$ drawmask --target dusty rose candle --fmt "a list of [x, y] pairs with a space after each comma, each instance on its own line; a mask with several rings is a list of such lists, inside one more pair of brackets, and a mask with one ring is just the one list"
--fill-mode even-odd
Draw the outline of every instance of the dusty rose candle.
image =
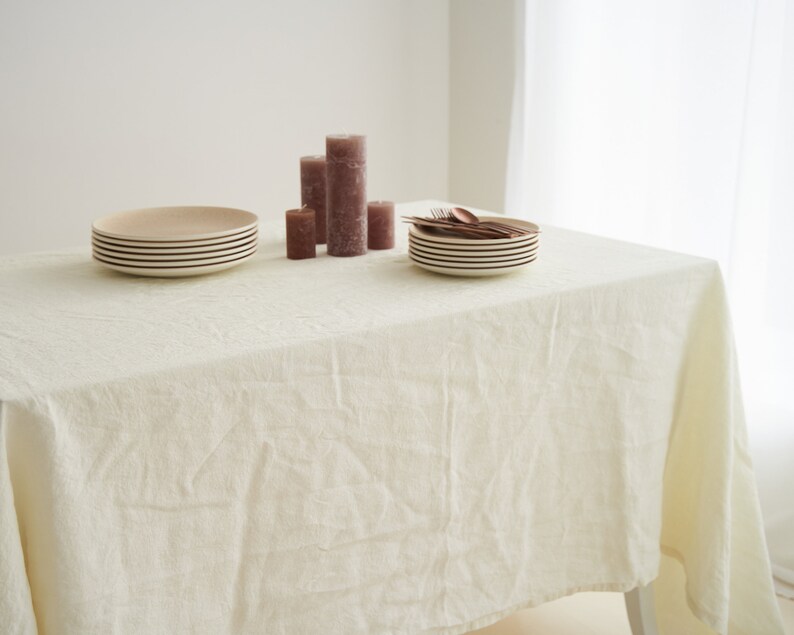
[[301, 190], [301, 205], [315, 211], [315, 222], [316, 244], [326, 244], [326, 157], [322, 155], [300, 157]]
[[295, 259], [315, 258], [316, 252], [315, 211], [307, 208], [287, 210], [286, 218], [287, 258]]
[[334, 256], [356, 256], [365, 254], [367, 250], [366, 154], [366, 137], [362, 135], [348, 135], [330, 135], [326, 137], [327, 193], [327, 254]]
[[368, 203], [368, 248], [376, 250], [386, 249], [390, 249], [394, 247], [394, 203], [389, 201], [372, 201]]

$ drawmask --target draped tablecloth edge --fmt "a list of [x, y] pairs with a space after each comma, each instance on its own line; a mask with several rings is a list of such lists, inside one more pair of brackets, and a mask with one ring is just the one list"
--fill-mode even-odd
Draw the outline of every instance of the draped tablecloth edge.
[[[0, 541], [6, 546], [10, 540], [19, 548], [4, 554], [2, 565], [7, 571], [0, 570], [0, 589], [0, 613], [6, 620], [4, 627], [7, 633], [36, 634], [36, 620], [31, 591], [24, 560], [11, 476], [6, 454], [6, 437], [7, 427], [4, 404], [0, 399], [0, 495], [8, 500], [8, 505], [0, 517]], [[10, 557], [18, 561], [10, 562], [5, 558]], [[24, 580], [21, 580], [20, 572], [24, 572]], [[18, 591], [14, 596], [10, 595], [12, 590]], [[17, 578], [15, 582], [11, 582], [12, 576]]]
[[636, 582], [614, 582], [595, 583], [571, 587], [565, 590], [544, 595], [539, 598], [533, 598], [497, 612], [469, 621], [464, 624], [449, 627], [433, 628], [423, 631], [426, 635], [462, 635], [497, 623], [515, 613], [524, 610], [529, 609], [582, 592], [603, 592], [626, 593], [640, 586], [646, 586], [654, 581], [657, 577], [658, 571], [656, 573], [638, 578]]

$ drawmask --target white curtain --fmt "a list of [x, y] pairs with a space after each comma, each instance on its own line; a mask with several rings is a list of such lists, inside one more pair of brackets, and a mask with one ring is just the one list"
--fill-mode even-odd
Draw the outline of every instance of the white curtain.
[[794, 597], [794, 0], [518, 0], [518, 55], [506, 198], [506, 211], [538, 221], [719, 259], [729, 287], [736, 330], [748, 424], [773, 567], [780, 593]]

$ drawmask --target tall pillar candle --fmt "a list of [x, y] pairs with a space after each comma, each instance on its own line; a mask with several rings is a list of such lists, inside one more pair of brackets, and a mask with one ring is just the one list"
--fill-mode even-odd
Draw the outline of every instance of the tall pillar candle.
[[288, 210], [286, 214], [287, 259], [299, 259], [314, 258], [316, 254], [315, 211], [307, 208]]
[[368, 203], [368, 248], [373, 250], [390, 249], [394, 248], [394, 203], [389, 201], [373, 201]]
[[328, 135], [326, 139], [327, 193], [327, 253], [332, 256], [356, 256], [365, 254], [367, 250], [366, 152], [366, 137], [362, 135]]
[[315, 211], [315, 222], [316, 244], [326, 244], [326, 157], [322, 155], [300, 157], [301, 192], [301, 205]]

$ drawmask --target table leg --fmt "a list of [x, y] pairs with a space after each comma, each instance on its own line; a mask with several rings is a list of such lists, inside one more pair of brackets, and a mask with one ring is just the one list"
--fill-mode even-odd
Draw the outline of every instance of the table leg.
[[652, 584], [642, 587], [638, 587], [624, 594], [627, 612], [631, 629], [633, 635], [658, 635], [655, 613], [653, 590]]

